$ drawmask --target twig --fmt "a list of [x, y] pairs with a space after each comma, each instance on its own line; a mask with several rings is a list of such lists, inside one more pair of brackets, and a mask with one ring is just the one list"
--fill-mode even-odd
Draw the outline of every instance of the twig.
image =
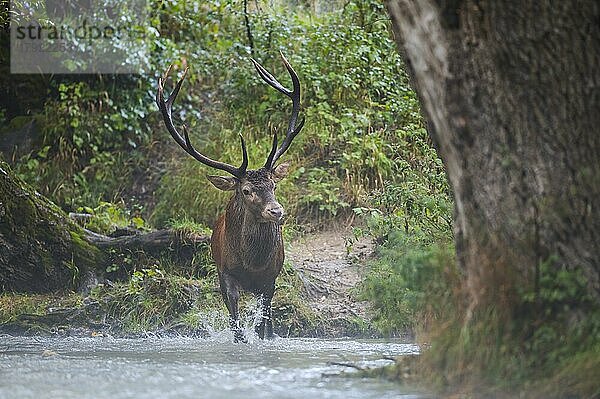
[[140, 248], [158, 247], [163, 248], [176, 243], [180, 245], [188, 243], [194, 244], [210, 242], [210, 237], [197, 234], [188, 234], [182, 238], [178, 232], [170, 229], [159, 230], [132, 235], [116, 237], [110, 237], [96, 233], [90, 230], [83, 229], [85, 234], [84, 238], [89, 242], [101, 248], [108, 247], [117, 247]]
[[244, 17], [246, 29], [247, 36], [251, 52], [252, 57], [254, 57], [255, 56], [254, 51], [254, 42], [249, 18], [248, 7], [248, 0], [244, 0]]
[[93, 216], [93, 215], [86, 213], [78, 213], [70, 212], [68, 215], [70, 218], [79, 222], [86, 222], [90, 220]]
[[364, 368], [352, 363], [340, 362], [327, 362], [327, 365], [330, 366], [340, 366], [352, 368], [356, 369], [360, 371], [364, 371], [366, 369]]
[[353, 315], [356, 317], [360, 317], [355, 311], [346, 304], [344, 303], [341, 304], [341, 305], [344, 309], [348, 311]]

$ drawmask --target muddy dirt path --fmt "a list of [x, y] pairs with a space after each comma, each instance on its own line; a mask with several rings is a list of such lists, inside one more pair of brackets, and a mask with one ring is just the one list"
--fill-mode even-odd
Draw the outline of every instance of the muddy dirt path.
[[304, 293], [309, 305], [313, 309], [327, 321], [329, 333], [335, 335], [369, 334], [371, 317], [368, 303], [357, 299], [356, 288], [361, 281], [365, 268], [365, 260], [372, 254], [373, 246], [369, 239], [362, 239], [352, 245], [352, 249], [348, 251], [346, 247], [346, 238], [351, 236], [351, 230], [336, 229], [310, 234], [294, 242], [285, 254], [304, 281]]

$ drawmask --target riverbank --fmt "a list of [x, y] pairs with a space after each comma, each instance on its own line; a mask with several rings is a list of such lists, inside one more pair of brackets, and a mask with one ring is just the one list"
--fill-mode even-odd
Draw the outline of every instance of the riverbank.
[[[0, 296], [0, 332], [13, 335], [76, 336], [80, 337], [104, 335], [117, 337], [174, 336], [206, 337], [215, 332], [227, 329], [227, 313], [221, 298], [214, 268], [201, 277], [192, 277], [170, 272], [159, 266], [135, 271], [129, 281], [115, 282], [106, 281], [97, 284], [86, 294], [71, 292], [47, 294], [4, 294]], [[274, 325], [277, 335], [284, 337], [375, 337], [381, 334], [372, 326], [368, 303], [358, 300], [357, 293], [365, 261], [371, 254], [373, 249], [369, 240], [364, 239], [346, 248], [350, 231], [341, 229], [313, 233], [294, 240], [288, 247], [286, 264], [277, 282], [277, 290], [273, 303]], [[242, 299], [242, 319], [249, 332], [254, 322], [256, 300], [247, 294]]]

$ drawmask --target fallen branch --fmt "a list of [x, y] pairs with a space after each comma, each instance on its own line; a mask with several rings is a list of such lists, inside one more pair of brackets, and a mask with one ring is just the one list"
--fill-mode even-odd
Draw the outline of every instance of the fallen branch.
[[360, 371], [364, 371], [366, 369], [364, 368], [352, 363], [340, 362], [327, 362], [327, 365], [330, 366], [340, 366], [352, 368], [356, 369]]
[[84, 228], [86, 242], [87, 241], [100, 248], [127, 248], [133, 250], [141, 249], [147, 252], [154, 252], [182, 246], [191, 246], [210, 242], [210, 237], [205, 235], [184, 233], [169, 229], [158, 230], [150, 232], [116, 237], [111, 237], [93, 232]]
[[130, 228], [118, 229], [115, 233], [120, 237], [110, 237], [81, 228], [75, 221], [87, 221], [91, 217], [84, 213], [67, 214], [50, 201], [38, 193], [15, 175], [6, 163], [0, 162], [0, 292], [17, 292], [44, 293], [68, 290], [86, 291], [107, 278], [112, 281], [129, 278], [129, 273], [137, 267], [146, 264], [154, 264], [163, 259], [169, 259], [175, 268], [179, 268], [187, 275], [198, 275], [204, 273], [205, 262], [194, 262], [195, 257], [207, 256], [209, 236], [184, 231], [164, 230], [140, 232]]

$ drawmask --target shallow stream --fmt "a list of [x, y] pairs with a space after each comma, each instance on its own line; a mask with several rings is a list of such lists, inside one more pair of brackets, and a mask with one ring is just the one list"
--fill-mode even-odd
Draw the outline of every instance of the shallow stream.
[[418, 353], [418, 348], [413, 344], [376, 340], [279, 338], [272, 341], [253, 340], [248, 344], [233, 344], [229, 333], [225, 332], [206, 339], [172, 338], [119, 339], [107, 337], [85, 338], [49, 338], [0, 336], [0, 399], [89, 398], [99, 399], [140, 398], [305, 398], [378, 398], [390, 398], [419, 399], [427, 396], [410, 391], [397, 384], [379, 379], [367, 379], [339, 376], [340, 372], [352, 372], [353, 368], [331, 363], [350, 363], [362, 367], [372, 367], [392, 363], [387, 358], [400, 355]]

